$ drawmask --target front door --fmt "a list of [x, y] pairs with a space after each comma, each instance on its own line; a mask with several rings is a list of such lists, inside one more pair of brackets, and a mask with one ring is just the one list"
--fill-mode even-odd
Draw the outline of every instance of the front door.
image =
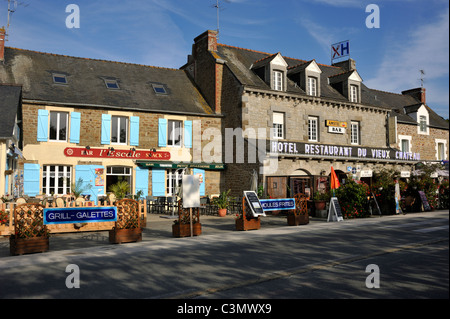
[[293, 197], [297, 194], [305, 194], [309, 199], [311, 196], [312, 188], [311, 178], [309, 177], [291, 177], [290, 180], [290, 186], [291, 192], [290, 196]]
[[267, 180], [267, 186], [268, 194], [269, 198], [286, 198], [287, 194], [287, 187], [288, 177], [268, 177]]

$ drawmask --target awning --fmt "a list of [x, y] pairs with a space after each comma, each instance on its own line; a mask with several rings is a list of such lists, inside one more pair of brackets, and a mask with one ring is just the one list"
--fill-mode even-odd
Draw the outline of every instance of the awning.
[[162, 168], [166, 169], [173, 168], [171, 169], [188, 168], [195, 168], [207, 170], [224, 170], [225, 168], [225, 164], [219, 163], [174, 163], [170, 162], [146, 161], [136, 161], [137, 165], [143, 168]]

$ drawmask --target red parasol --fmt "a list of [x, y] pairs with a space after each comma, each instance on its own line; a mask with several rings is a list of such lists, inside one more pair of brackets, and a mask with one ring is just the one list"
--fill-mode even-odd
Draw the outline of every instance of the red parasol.
[[332, 166], [331, 168], [331, 181], [330, 185], [331, 189], [336, 189], [340, 187], [340, 184], [336, 174]]

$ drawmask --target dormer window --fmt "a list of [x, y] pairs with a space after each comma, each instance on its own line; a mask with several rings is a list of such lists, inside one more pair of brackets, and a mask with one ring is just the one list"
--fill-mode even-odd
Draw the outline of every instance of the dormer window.
[[279, 71], [273, 71], [273, 89], [278, 91], [282, 91], [283, 89], [283, 72]]
[[265, 82], [269, 86], [271, 90], [282, 91], [286, 91], [286, 86], [287, 78], [286, 80], [287, 68], [288, 65], [280, 53], [275, 54], [256, 61], [251, 68], [259, 78]]
[[419, 118], [419, 127], [421, 128], [419, 128], [421, 133], [427, 133], [427, 117], [423, 115], [422, 114]]
[[308, 79], [308, 95], [313, 96], [317, 96], [317, 78], [315, 77], [309, 76]]
[[357, 103], [359, 102], [358, 93], [358, 86], [356, 85], [350, 85], [350, 101], [353, 102]]

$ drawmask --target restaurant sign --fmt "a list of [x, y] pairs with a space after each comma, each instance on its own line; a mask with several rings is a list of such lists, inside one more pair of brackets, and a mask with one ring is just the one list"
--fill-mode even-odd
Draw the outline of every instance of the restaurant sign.
[[305, 143], [297, 142], [288, 142], [270, 141], [270, 153], [275, 153], [281, 155], [315, 156], [327, 157], [335, 159], [342, 158], [352, 158], [372, 160], [391, 160], [416, 161], [420, 161], [420, 153], [403, 152], [395, 149], [362, 147], [356, 146], [343, 146], [324, 144]]
[[107, 149], [79, 148], [69, 147], [64, 149], [64, 155], [70, 157], [95, 158], [110, 158], [123, 159], [148, 160], [170, 160], [171, 156], [170, 152], [158, 152], [135, 150], [123, 150]]
[[117, 207], [73, 207], [69, 208], [45, 208], [43, 213], [44, 217], [44, 224], [47, 225], [57, 224], [78, 223], [106, 222], [113, 222], [117, 221]]

